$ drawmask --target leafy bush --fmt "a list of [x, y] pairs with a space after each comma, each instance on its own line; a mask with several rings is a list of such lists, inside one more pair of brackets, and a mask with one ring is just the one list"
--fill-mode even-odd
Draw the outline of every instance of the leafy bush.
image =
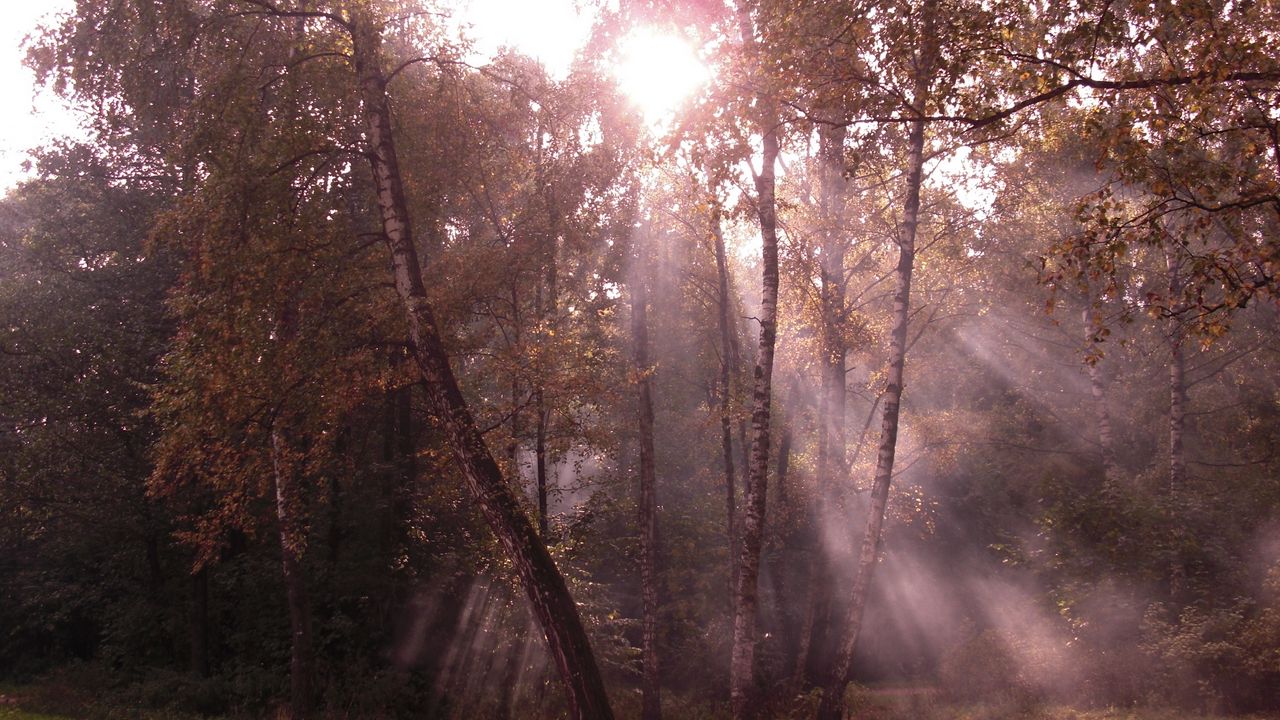
[[949, 698], [960, 701], [989, 701], [1000, 698], [1030, 695], [1030, 690], [1020, 673], [1006, 640], [994, 630], [987, 630], [960, 643], [944, 654], [940, 664], [940, 679], [943, 691]]
[[1142, 647], [1158, 664], [1157, 690], [1164, 699], [1213, 711], [1238, 711], [1275, 707], [1274, 688], [1280, 685], [1280, 565], [1269, 572], [1262, 603], [1241, 597], [1229, 605], [1207, 608], [1189, 605], [1176, 615], [1162, 604], [1153, 604], [1143, 619], [1144, 642]]

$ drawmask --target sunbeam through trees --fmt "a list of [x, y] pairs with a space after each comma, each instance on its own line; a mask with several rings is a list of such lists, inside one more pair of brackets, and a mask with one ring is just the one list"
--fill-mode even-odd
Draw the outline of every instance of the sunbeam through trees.
[[546, 10], [435, 0], [80, 0], [47, 17], [22, 44], [29, 71], [81, 118], [81, 132], [42, 145], [0, 202], [0, 718], [679, 718], [1057, 719], [1280, 715], [1280, 11], [1269, 2], [890, 0], [546, 3]]

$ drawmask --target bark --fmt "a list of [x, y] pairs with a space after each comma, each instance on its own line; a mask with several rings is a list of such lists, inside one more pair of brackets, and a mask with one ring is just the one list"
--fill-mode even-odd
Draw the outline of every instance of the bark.
[[793, 418], [799, 397], [799, 378], [795, 377], [791, 380], [784, 412], [781, 419], [781, 434], [776, 465], [776, 489], [779, 506], [784, 509], [787, 505], [787, 479], [789, 471], [791, 456], [791, 448], [793, 441]]
[[805, 685], [809, 666], [814, 663], [813, 654], [814, 631], [820, 616], [826, 618], [829, 614], [831, 584], [826, 562], [821, 558], [816, 556], [824, 551], [818, 546], [821, 542], [819, 533], [814, 533], [818, 538], [815, 542], [810, 560], [807, 579], [809, 590], [797, 645], [792, 680], [791, 690], [793, 694], [802, 691]]
[[148, 589], [149, 599], [153, 602], [160, 603], [160, 593], [164, 583], [164, 574], [160, 557], [160, 531], [152, 526], [152, 522], [149, 518], [145, 521], [148, 526], [145, 537], [145, 546], [148, 574]]
[[738, 577], [737, 550], [735, 461], [733, 456], [732, 423], [732, 375], [736, 363], [735, 332], [730, 313], [731, 307], [725, 243], [718, 214], [712, 221], [712, 230], [717, 268], [719, 312], [718, 317], [721, 357], [719, 381], [719, 388], [722, 460], [724, 465], [725, 483], [726, 530], [729, 546], [731, 593], [736, 589]]
[[[728, 329], [731, 354], [731, 361], [730, 366], [738, 383], [745, 375], [745, 367], [738, 329], [732, 315], [727, 315], [726, 325]], [[743, 495], [746, 495], [749, 478], [746, 468], [750, 465], [750, 447], [747, 441], [747, 418], [739, 417], [736, 424], [736, 429], [738, 452], [738, 460], [743, 470]], [[726, 314], [735, 304], [729, 295], [727, 283], [724, 296]], [[723, 236], [719, 241], [723, 252]], [[717, 222], [716, 229], [720, 229]]]
[[1098, 360], [1089, 364], [1088, 370], [1091, 392], [1095, 407], [1095, 414], [1097, 425], [1097, 431], [1104, 479], [1109, 483], [1114, 483], [1117, 479], [1117, 466], [1115, 456], [1113, 435], [1106, 391], [1106, 383]]
[[[386, 583], [379, 597], [379, 610], [383, 626], [389, 629], [397, 626], [405, 597], [406, 577], [403, 556], [406, 526], [399, 510], [405, 490], [396, 471], [396, 448], [397, 390], [390, 388], [383, 391], [381, 421], [381, 445], [379, 459], [379, 478], [382, 507], [377, 516], [377, 553], [387, 572]], [[393, 366], [398, 362], [394, 353], [388, 360]]]
[[283, 431], [277, 427], [272, 427], [272, 460], [275, 485], [276, 505], [283, 576], [286, 589], [291, 635], [290, 688], [290, 717], [294, 720], [304, 720], [311, 715], [312, 642], [310, 611], [302, 555], [305, 540], [303, 527], [298, 514], [301, 503], [295, 475], [290, 462], [285, 456], [287, 449]]
[[1171, 360], [1170, 365], [1170, 376], [1169, 479], [1169, 490], [1171, 498], [1178, 500], [1186, 484], [1186, 466], [1184, 446], [1184, 436], [1187, 396], [1185, 374], [1185, 356], [1181, 340], [1176, 338], [1171, 338], [1170, 343]]
[[[1106, 383], [1100, 357], [1090, 357], [1087, 366], [1091, 395], [1093, 399], [1100, 457], [1105, 483], [1114, 484], [1118, 477], [1115, 456], [1113, 435], [1106, 391]], [[1092, 345], [1094, 341], [1094, 330], [1095, 326], [1090, 305], [1094, 298], [1092, 289], [1086, 283], [1085, 296], [1086, 308], [1081, 312], [1086, 345]]]
[[523, 652], [522, 647], [525, 643], [524, 632], [520, 631], [509, 639], [503, 674], [499, 691], [498, 710], [498, 720], [509, 720], [515, 717], [514, 708], [518, 686]]
[[[519, 451], [521, 431], [521, 387], [518, 373], [513, 369], [511, 380], [511, 398], [510, 433], [507, 448], [507, 454], [510, 465], [510, 471], [518, 480], [521, 476], [519, 461]], [[511, 288], [512, 326], [512, 346], [518, 356], [521, 351], [520, 312], [519, 299], [515, 281], [513, 281]]]
[[654, 416], [651, 392], [651, 370], [648, 349], [647, 290], [641, 253], [636, 251], [632, 288], [632, 327], [635, 369], [637, 376], [640, 466], [639, 489], [640, 562], [642, 597], [642, 720], [659, 720], [661, 716], [661, 691], [657, 647], [657, 617], [658, 613], [657, 568], [656, 470], [654, 440]]
[[338, 472], [332, 472], [328, 478], [328, 524], [326, 540], [326, 558], [327, 570], [331, 575], [336, 571], [336, 567], [342, 551], [344, 536], [342, 529], [342, 506], [343, 500], [340, 478]]
[[[401, 527], [397, 513], [399, 495], [402, 491], [395, 469], [396, 431], [397, 410], [395, 389], [389, 388], [384, 391], [382, 401], [380, 464], [379, 478], [385, 509], [378, 521], [378, 537], [380, 554], [392, 574], [384, 607], [385, 619], [389, 619], [396, 610], [398, 582], [397, 566], [400, 555], [400, 533]], [[388, 360], [393, 367], [397, 364], [397, 357], [393, 352]]]
[[[281, 549], [281, 569], [285, 587], [291, 640], [289, 717], [295, 720], [306, 720], [311, 714], [313, 667], [310, 607], [303, 555], [307, 542], [307, 529], [303, 514], [303, 503], [298, 473], [291, 455], [289, 427], [283, 408], [278, 408], [270, 427], [270, 454], [275, 497], [278, 541]], [[276, 327], [278, 339], [284, 344], [297, 341], [299, 320], [297, 308], [291, 300], [280, 308]]]
[[413, 486], [417, 478], [416, 444], [412, 413], [412, 405], [413, 385], [406, 385], [397, 391], [396, 401], [397, 421], [397, 469], [402, 482], [401, 504], [399, 509], [401, 513], [398, 518], [402, 522], [407, 521], [411, 508], [406, 495]]
[[[1175, 600], [1180, 599], [1185, 583], [1185, 568], [1181, 560], [1181, 549], [1184, 539], [1182, 524], [1182, 498], [1186, 483], [1187, 475], [1184, 445], [1186, 408], [1188, 404], [1185, 357], [1182, 328], [1176, 317], [1169, 318], [1166, 339], [1170, 351], [1169, 380], [1170, 407], [1169, 414], [1169, 474], [1168, 483], [1170, 527], [1172, 531], [1169, 582], [1170, 596]], [[1166, 255], [1171, 307], [1176, 305], [1183, 291], [1179, 262], [1170, 249]]]
[[396, 586], [394, 590], [397, 604], [404, 600], [407, 588], [402, 585], [411, 578], [408, 568], [400, 564], [407, 563], [411, 543], [410, 530], [414, 505], [414, 488], [418, 473], [416, 453], [416, 437], [413, 424], [413, 385], [406, 385], [395, 390], [393, 398], [394, 430], [393, 477], [390, 489], [391, 552], [395, 565]]
[[[386, 510], [382, 518], [382, 553], [392, 572], [390, 591], [386, 608], [388, 615], [396, 611], [404, 598], [406, 575], [402, 562], [408, 553], [410, 516], [412, 512], [412, 488], [417, 475], [415, 438], [412, 415], [412, 385], [386, 390], [384, 398], [382, 429], [383, 438], [382, 453], [383, 475], [382, 479]], [[399, 366], [405, 359], [398, 351], [389, 358], [392, 366]]]
[[210, 676], [209, 627], [209, 601], [208, 568], [202, 567], [191, 575], [192, 600], [189, 619], [190, 672], [196, 677], [203, 678]]
[[[548, 219], [548, 226], [544, 244], [544, 282], [538, 289], [538, 310], [539, 332], [545, 337], [554, 336], [557, 308], [558, 278], [558, 204], [539, 160], [538, 185], [545, 202]], [[535, 454], [539, 531], [545, 539], [548, 535], [549, 520], [548, 511], [548, 456], [547, 441], [549, 428], [550, 412], [545, 396], [546, 381], [549, 369], [544, 363], [537, 376], [534, 392], [536, 424], [535, 433]], [[544, 137], [541, 129], [538, 137]]]
[[535, 390], [535, 413], [536, 417], [535, 440], [535, 460], [536, 486], [538, 513], [538, 528], [540, 536], [547, 538], [549, 531], [548, 506], [548, 481], [546, 440], [547, 434], [547, 410], [545, 405], [543, 392], [541, 388]]
[[[775, 181], [775, 166], [779, 150], [777, 103], [762, 93], [758, 98], [758, 130], [762, 137], [762, 167], [755, 177], [756, 209], [762, 239], [762, 298], [758, 319], [760, 327], [759, 348], [754, 374], [751, 422], [751, 451], [747, 474], [748, 484], [745, 500], [735, 605], [730, 671], [730, 700], [732, 717], [738, 720], [754, 715], [754, 666], [757, 636], [758, 580], [766, 511], [767, 485], [770, 445], [771, 402], [779, 279]], [[744, 47], [749, 57], [756, 52], [755, 33], [749, 11], [742, 6], [739, 16]]]
[[822, 376], [818, 430], [817, 494], [814, 503], [811, 533], [812, 543], [807, 577], [809, 589], [791, 686], [797, 691], [804, 687], [808, 667], [820, 668], [829, 664], [838, 632], [824, 633], [825, 642], [814, 643], [814, 627], [828, 624], [832, 581], [823, 528], [828, 516], [827, 503], [837, 479], [845, 477], [845, 436], [846, 414], [845, 379], [847, 350], [845, 340], [846, 290], [844, 273], [846, 242], [843, 232], [843, 149], [846, 132], [844, 128], [823, 128], [820, 132], [820, 210], [822, 221], [822, 243], [820, 265], [821, 356], [818, 361]]
[[790, 551], [794, 534], [791, 520], [788, 483], [796, 418], [803, 417], [805, 404], [801, 397], [801, 377], [797, 374], [792, 376], [788, 384], [787, 399], [779, 418], [781, 432], [776, 463], [776, 490], [777, 508], [776, 515], [782, 519], [779, 530], [775, 533], [775, 544], [768, 554], [768, 565], [772, 596], [772, 615], [773, 627], [768, 631], [781, 653], [787, 652], [795, 635], [795, 625], [791, 613], [793, 609], [788, 590]]
[[921, 46], [916, 61], [916, 77], [913, 98], [915, 120], [911, 121], [908, 139], [908, 167], [902, 225], [899, 234], [899, 258], [895, 273], [896, 282], [888, 375], [884, 394], [881, 434], [869, 509], [854, 582], [847, 608], [846, 624], [834, 667], [825, 686], [817, 716], [818, 720], [838, 720], [843, 714], [844, 694], [878, 557], [880, 541], [894, 464], [904, 377], [910, 307], [910, 292], [920, 205], [924, 158], [925, 119], [929, 81], [936, 53], [937, 39], [934, 35], [936, 0], [926, 0], [922, 8]]
[[391, 115], [380, 48], [380, 30], [357, 3], [349, 22], [355, 71], [368, 132], [368, 152], [386, 244], [390, 252], [396, 289], [404, 307], [415, 359], [424, 377], [428, 406], [442, 426], [443, 433], [471, 493], [519, 577], [548, 642], [548, 648], [564, 686], [572, 718], [611, 719], [612, 715], [604, 685], [577, 609], [564, 580], [491, 453], [460, 390], [440, 336], [433, 308], [427, 297], [418, 259], [391, 127]]

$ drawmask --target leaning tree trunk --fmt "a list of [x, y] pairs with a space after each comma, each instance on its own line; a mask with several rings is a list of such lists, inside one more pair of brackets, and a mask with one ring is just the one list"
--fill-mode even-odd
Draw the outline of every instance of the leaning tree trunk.
[[846, 625], [836, 661], [825, 686], [817, 716], [818, 720], [839, 720], [843, 713], [844, 694], [878, 556], [880, 540], [895, 459], [910, 314], [910, 292], [919, 215], [924, 158], [925, 119], [929, 81], [936, 51], [937, 38], [933, 37], [935, 0], [926, 0], [922, 9], [921, 47], [917, 57], [913, 112], [916, 117], [910, 124], [908, 139], [908, 167], [902, 225], [899, 236], [899, 258], [895, 274], [896, 283], [888, 375], [884, 393], [881, 435], [869, 509], [853, 587], [847, 609]]
[[[657, 567], [656, 468], [654, 442], [654, 416], [651, 392], [651, 370], [648, 352], [647, 299], [646, 268], [638, 248], [633, 254], [634, 261], [631, 297], [635, 371], [637, 379], [637, 399], [640, 463], [638, 504], [640, 533], [640, 558], [642, 601], [642, 720], [661, 720], [661, 691], [657, 647], [657, 616], [658, 612]], [[636, 239], [637, 245], [645, 239]]]
[[368, 151], [385, 240], [390, 252], [396, 290], [403, 304], [416, 363], [421, 367], [429, 408], [441, 424], [448, 445], [465, 478], [468, 488], [516, 571], [545, 634], [549, 650], [566, 691], [572, 718], [612, 719], [607, 694], [584, 627], [564, 579], [496, 463], [463, 396], [449, 362], [423, 282], [392, 133], [391, 115], [380, 48], [380, 30], [360, 5], [354, 4], [349, 24], [354, 64], [368, 135]]
[[[770, 441], [771, 398], [779, 280], [775, 180], [775, 166], [779, 150], [779, 136], [776, 103], [762, 94], [759, 98], [758, 129], [762, 137], [762, 167], [754, 179], [757, 194], [756, 209], [762, 240], [762, 295], [758, 319], [760, 327], [759, 348], [754, 374], [751, 422], [751, 450], [748, 468], [735, 605], [730, 671], [730, 699], [732, 716], [737, 720], [753, 715], [754, 669], [756, 642], [759, 568], [765, 522]], [[750, 57], [756, 49], [755, 31], [748, 11], [745, 7], [738, 10], [743, 42]]]

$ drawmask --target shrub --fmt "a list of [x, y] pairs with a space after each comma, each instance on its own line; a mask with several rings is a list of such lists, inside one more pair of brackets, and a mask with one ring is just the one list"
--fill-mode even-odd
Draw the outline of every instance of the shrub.
[[1001, 635], [993, 630], [987, 630], [960, 643], [944, 654], [940, 664], [940, 681], [944, 693], [953, 700], [970, 702], [979, 701], [990, 701], [1031, 695], [1030, 691], [1020, 674], [1007, 643]]

